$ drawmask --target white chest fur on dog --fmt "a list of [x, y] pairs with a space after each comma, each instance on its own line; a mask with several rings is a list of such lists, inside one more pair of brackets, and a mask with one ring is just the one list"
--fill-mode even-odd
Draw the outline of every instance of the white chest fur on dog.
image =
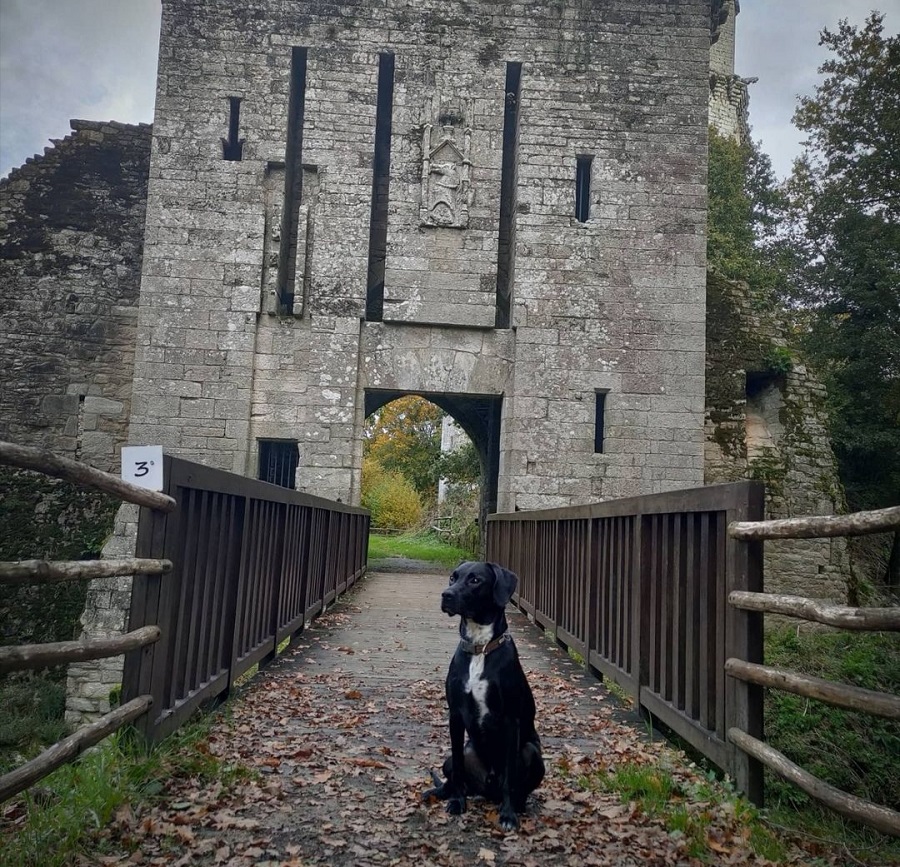
[[[468, 680], [465, 686], [465, 691], [471, 695], [475, 702], [478, 710], [479, 723], [483, 721], [488, 712], [487, 701], [488, 681], [484, 676], [485, 654], [472, 654], [469, 663]], [[471, 621], [465, 621], [465, 634], [467, 639], [474, 644], [485, 645], [493, 638], [492, 626], [479, 624]]]

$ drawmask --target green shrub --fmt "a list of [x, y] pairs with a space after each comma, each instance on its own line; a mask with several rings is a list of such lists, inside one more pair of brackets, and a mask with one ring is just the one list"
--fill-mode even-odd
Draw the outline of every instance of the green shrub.
[[365, 459], [363, 467], [361, 493], [362, 505], [371, 512], [373, 527], [408, 529], [418, 525], [422, 518], [423, 508], [420, 498], [413, 486], [401, 473], [384, 470], [378, 463], [371, 459]]
[[790, 351], [786, 347], [776, 346], [772, 346], [769, 350], [764, 359], [765, 371], [776, 376], [786, 376], [793, 368], [793, 359]]

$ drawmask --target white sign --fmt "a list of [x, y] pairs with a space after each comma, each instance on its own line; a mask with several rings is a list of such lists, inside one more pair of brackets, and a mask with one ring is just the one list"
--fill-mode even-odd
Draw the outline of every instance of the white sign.
[[163, 491], [163, 451], [162, 446], [123, 446], [121, 450], [121, 476], [123, 480], [144, 488], [156, 491]]

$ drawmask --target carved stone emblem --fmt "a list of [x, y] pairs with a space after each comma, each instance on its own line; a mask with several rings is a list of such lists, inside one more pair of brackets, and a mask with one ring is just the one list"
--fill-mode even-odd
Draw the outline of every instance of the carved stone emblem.
[[422, 225], [463, 228], [467, 226], [472, 195], [470, 184], [470, 152], [471, 130], [468, 126], [463, 127], [461, 119], [452, 118], [453, 122], [443, 122], [439, 133], [435, 134], [434, 125], [429, 122], [424, 126], [423, 136], [422, 202], [420, 216]]

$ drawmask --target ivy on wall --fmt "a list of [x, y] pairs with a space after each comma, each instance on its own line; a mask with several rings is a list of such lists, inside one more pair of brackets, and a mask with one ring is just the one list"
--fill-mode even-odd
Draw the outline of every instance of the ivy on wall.
[[[0, 467], [0, 560], [39, 559], [75, 560], [97, 558], [113, 527], [118, 501], [103, 494], [83, 490], [71, 484], [29, 472]], [[66, 582], [52, 585], [7, 588], [0, 598], [0, 644], [69, 640], [75, 637], [78, 620], [84, 606], [87, 582]]]

